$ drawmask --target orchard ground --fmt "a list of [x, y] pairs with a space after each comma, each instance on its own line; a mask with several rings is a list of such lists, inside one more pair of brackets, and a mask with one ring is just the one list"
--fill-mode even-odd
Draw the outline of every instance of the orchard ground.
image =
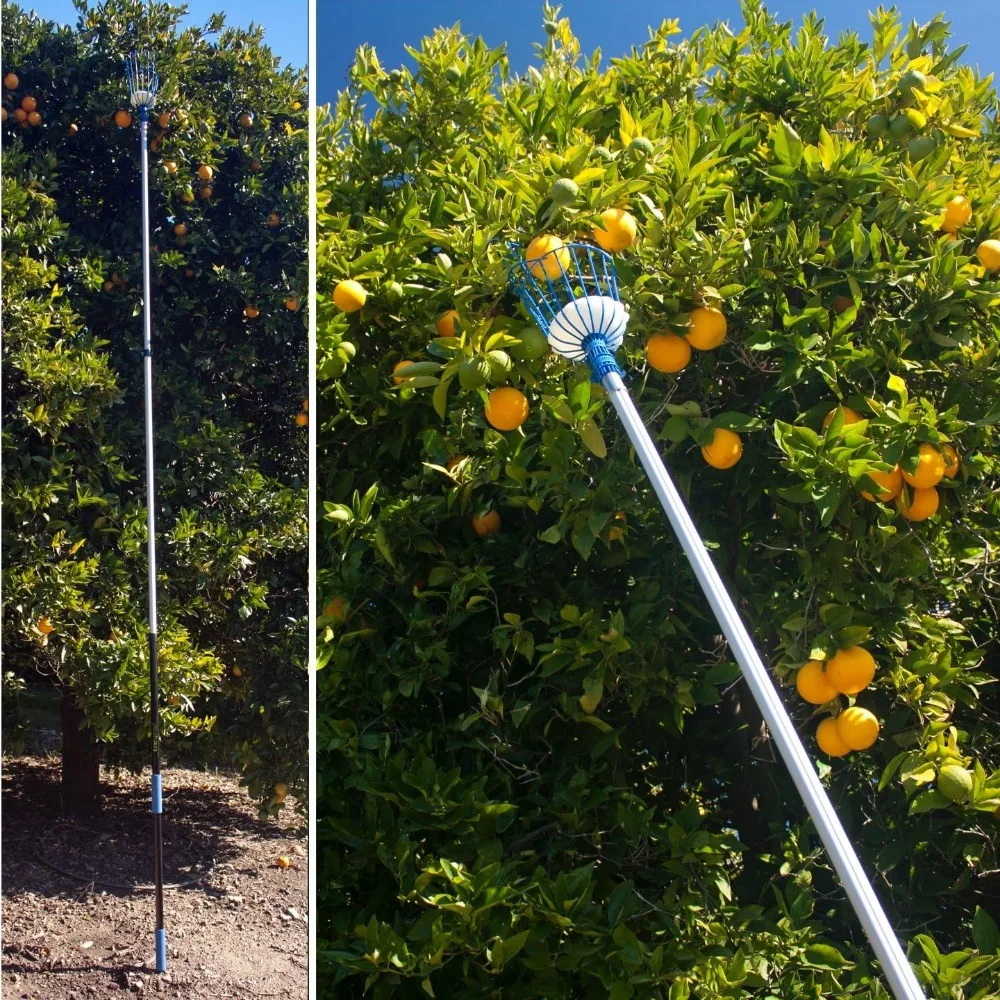
[[107, 777], [104, 809], [99, 819], [82, 823], [61, 819], [58, 759], [43, 751], [4, 758], [3, 811], [3, 991], [5, 996], [30, 1000], [76, 1000], [135, 992], [197, 1000], [264, 996], [300, 1000], [307, 998], [307, 856], [299, 819], [288, 809], [277, 819], [260, 819], [233, 774], [168, 767], [164, 774], [166, 883], [180, 886], [165, 893], [169, 972], [161, 977], [153, 973], [153, 895], [142, 888], [150, 879], [151, 826], [148, 809], [148, 774]]

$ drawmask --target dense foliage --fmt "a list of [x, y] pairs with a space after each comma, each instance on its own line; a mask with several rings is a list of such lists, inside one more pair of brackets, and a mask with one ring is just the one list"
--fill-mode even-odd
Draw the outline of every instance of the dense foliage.
[[[832, 42], [814, 16], [794, 30], [748, 0], [739, 32], [718, 24], [677, 42], [674, 21], [608, 67], [582, 57], [568, 21], [549, 7], [537, 63], [515, 76], [503, 51], [446, 29], [420, 41], [408, 66], [388, 71], [365, 45], [321, 133], [318, 314], [321, 414], [320, 666], [321, 959], [325, 986], [338, 996], [485, 998], [887, 997], [862, 934], [623, 432], [584, 370], [538, 352], [506, 280], [505, 243], [548, 233], [589, 240], [601, 211], [622, 206], [639, 220], [639, 241], [615, 259], [631, 322], [621, 358], [639, 406], [765, 656], [930, 997], [989, 997], [1000, 989], [998, 846], [1000, 842], [1000, 657], [996, 646], [1000, 281], [975, 259], [978, 243], [1000, 233], [1000, 133], [995, 92], [948, 47], [944, 21], [903, 28], [893, 13], [873, 14], [871, 41], [849, 32]], [[832, 760], [817, 752], [813, 732], [830, 707], [805, 704], [791, 681], [801, 663], [859, 642], [875, 654], [877, 677], [855, 700], [882, 722], [872, 749]], [[942, 480], [940, 513], [919, 523], [860, 494], [875, 487], [868, 474], [897, 464], [912, 472], [919, 444], [949, 441], [962, 457], [958, 476]], [[673, 376], [653, 371], [643, 355], [650, 334], [686, 331], [696, 305], [721, 306], [729, 338]], [[519, 430], [501, 434], [484, 420], [485, 377], [525, 392], [531, 414]], [[714, 425], [742, 433], [743, 460], [724, 472], [708, 467], [698, 451]], [[971, 201], [972, 219], [953, 235], [941, 231], [947, 200], [960, 193]], [[341, 311], [331, 293], [346, 278], [368, 292], [361, 309]], [[939, 791], [939, 772], [950, 763], [968, 775], [969, 795]], [[862, 422], [822, 419], [840, 401], [860, 413]]]
[[[59, 26], [4, 3], [3, 311], [4, 643], [7, 671], [32, 680], [47, 678], [72, 695], [110, 760], [141, 766], [148, 755], [147, 599], [141, 303], [142, 277], [138, 123], [128, 121], [123, 59], [132, 44], [147, 40], [154, 52], [163, 87], [150, 126], [159, 593], [164, 734], [195, 734], [207, 760], [236, 759], [262, 809], [277, 810], [276, 783], [304, 794], [306, 771], [306, 431], [295, 423], [307, 386], [305, 313], [289, 307], [305, 297], [307, 120], [304, 71], [281, 66], [257, 30], [230, 29], [216, 15], [204, 29], [179, 29], [181, 6], [111, 0], [98, 6], [80, 2], [77, 26]], [[15, 116], [26, 100], [37, 104], [38, 124]], [[198, 175], [201, 166], [213, 168], [209, 182]]]

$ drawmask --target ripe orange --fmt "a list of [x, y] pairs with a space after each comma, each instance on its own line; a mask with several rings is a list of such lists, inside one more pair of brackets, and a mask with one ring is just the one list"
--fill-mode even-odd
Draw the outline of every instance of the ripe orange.
[[740, 459], [742, 455], [742, 443], [738, 433], [722, 428], [715, 428], [713, 432], [713, 438], [710, 444], [701, 448], [701, 452], [704, 459], [709, 465], [717, 469], [724, 470], [733, 467]]
[[252, 160], [250, 164], [251, 170], [255, 172], [259, 172], [262, 168], [262, 164], [257, 160]]
[[440, 315], [435, 322], [435, 329], [440, 337], [454, 337], [458, 334], [456, 323], [460, 321], [458, 312], [454, 309], [450, 309]]
[[157, 120], [158, 124], [161, 129], [166, 129], [170, 123], [171, 117], [169, 112], [164, 111], [160, 113]]
[[39, 631], [46, 635], [50, 634], [55, 628], [48, 617], [44, 616], [38, 619], [37, 626]]
[[0, 110], [0, 121], [5, 123], [8, 119], [8, 113], [6, 108], [3, 106]]
[[27, 120], [29, 125], [34, 126], [40, 125], [42, 121], [42, 116], [38, 111], [33, 111], [28, 114]]
[[830, 684], [838, 693], [848, 695], [856, 694], [868, 686], [874, 677], [876, 669], [875, 660], [867, 650], [860, 646], [842, 648], [831, 658], [826, 668], [826, 677]]
[[960, 461], [958, 453], [954, 446], [950, 444], [945, 444], [942, 448], [942, 454], [946, 463], [944, 475], [948, 478], [955, 478], [959, 471], [960, 467]]
[[288, 856], [279, 856], [276, 860], [275, 864], [277, 868], [287, 869], [291, 867], [293, 863], [291, 858]]
[[21, 123], [26, 123], [27, 119], [27, 113], [22, 108], [18, 107], [14, 112], [16, 120]]
[[869, 710], [855, 706], [845, 710], [836, 719], [837, 734], [845, 745], [851, 750], [862, 751], [872, 746], [877, 739], [880, 728], [878, 720]]
[[182, 200], [186, 203], [190, 203], [194, 201], [194, 195], [193, 190], [189, 187], [187, 187], [182, 194]]
[[972, 206], [968, 199], [960, 195], [950, 198], [945, 207], [944, 219], [940, 228], [947, 233], [954, 233], [968, 223], [972, 217]]
[[[877, 483], [881, 487], [877, 499], [884, 503], [897, 497], [902, 489], [903, 481], [901, 471], [897, 465], [893, 470], [888, 472], [877, 470], [867, 470], [866, 475]], [[866, 491], [862, 491], [862, 496], [869, 501], [875, 501], [876, 497]]]
[[718, 308], [700, 306], [693, 309], [689, 314], [689, 327], [686, 337], [691, 346], [702, 351], [714, 350], [724, 342], [727, 332], [727, 322], [725, 316]]
[[281, 222], [281, 217], [279, 213], [275, 211], [273, 211], [268, 214], [267, 221], [267, 226], [273, 229], [278, 227]]
[[287, 797], [288, 788], [287, 783], [279, 782], [274, 787], [274, 794], [279, 800], [283, 800]]
[[308, 399], [303, 399], [301, 408], [304, 412], [308, 412], [309, 408], [309, 403]]
[[935, 486], [944, 476], [946, 467], [944, 458], [938, 450], [928, 443], [924, 443], [919, 446], [917, 466], [913, 473], [906, 472], [905, 466], [901, 471], [905, 482], [916, 489], [927, 489]]
[[114, 119], [115, 123], [121, 128], [126, 128], [130, 126], [132, 122], [132, 117], [130, 113], [123, 109], [121, 109], [116, 112]]
[[605, 250], [611, 252], [623, 251], [632, 245], [635, 240], [637, 232], [637, 223], [634, 217], [624, 209], [618, 208], [610, 208], [601, 213], [603, 229], [595, 225], [593, 229], [593, 236], [596, 242]]
[[933, 487], [912, 490], [912, 499], [907, 500], [905, 490], [896, 499], [897, 508], [905, 519], [916, 522], [922, 521], [932, 516], [937, 512], [940, 502], [938, 491]]
[[831, 683], [824, 671], [824, 666], [820, 661], [810, 660], [803, 665], [796, 673], [795, 684], [799, 695], [808, 703], [817, 705], [824, 704], [836, 698], [839, 692]]
[[79, 131], [79, 127], [76, 123], [72, 123], [67, 127], [66, 134], [72, 136], [77, 135]]
[[483, 537], [489, 535], [494, 534], [499, 532], [501, 527], [501, 519], [499, 514], [496, 510], [492, 510], [481, 516], [473, 516], [471, 521], [474, 533], [479, 537]]
[[182, 222], [180, 222], [174, 225], [174, 232], [175, 236], [180, 237], [184, 237], [187, 233], [188, 230], [186, 224]]
[[361, 284], [356, 281], [349, 279], [338, 282], [333, 293], [333, 300], [336, 306], [345, 312], [352, 313], [362, 308], [367, 298], [367, 293]]
[[528, 417], [530, 411], [528, 400], [518, 389], [511, 387], [501, 387], [490, 392], [484, 410], [487, 421], [495, 428], [502, 431], [511, 431], [520, 427]]
[[1000, 239], [989, 239], [982, 242], [977, 249], [977, 255], [984, 268], [989, 272], [995, 272], [1000, 271]]
[[828, 427], [834, 419], [838, 410], [842, 410], [844, 415], [844, 422], [845, 426], [859, 422], [864, 419], [859, 413], [851, 408], [844, 405], [839, 405], [827, 413], [822, 423], [824, 429]]
[[288, 296], [284, 301], [285, 307], [290, 311], [294, 312], [298, 310], [300, 306], [300, 302], [297, 296]]
[[20, 106], [29, 114], [37, 109], [37, 102], [35, 98], [30, 96], [25, 96], [20, 103]]
[[525, 260], [533, 276], [541, 280], [547, 277], [555, 280], [561, 275], [562, 271], [570, 266], [571, 260], [571, 255], [563, 240], [556, 235], [546, 234], [534, 238], [529, 244], [525, 252]]
[[244, 316], [251, 319], [256, 318], [261, 314], [259, 308], [253, 305], [247, 304], [244, 309]]
[[14, 90], [19, 86], [19, 77], [14, 72], [10, 72], [4, 76], [4, 85], [7, 89]]
[[402, 384], [407, 381], [407, 377], [399, 377], [394, 374], [401, 369], [415, 363], [411, 360], [403, 359], [393, 366], [393, 380], [396, 385]]
[[687, 339], [670, 333], [652, 335], [647, 343], [646, 352], [648, 363], [659, 372], [668, 373], [675, 373], [684, 369], [691, 359], [691, 347]]
[[210, 181], [214, 175], [214, 169], [209, 165], [203, 164], [198, 167], [197, 172], [199, 178], [204, 181]]
[[852, 306], [854, 302], [852, 298], [842, 294], [838, 294], [833, 301], [833, 308], [838, 314], [842, 313]]
[[174, 174], [177, 170], [177, 166], [176, 162], [172, 161], [166, 161], [164, 164], [164, 168], [168, 174]]
[[841, 757], [847, 755], [850, 751], [850, 747], [845, 743], [840, 735], [836, 719], [829, 717], [820, 722], [816, 730], [816, 739], [820, 749], [830, 757]]
[[304, 412], [299, 412], [296, 416], [295, 421], [297, 426], [302, 427], [307, 426], [309, 421], [308, 414]]
[[249, 129], [253, 124], [254, 119], [252, 114], [248, 112], [244, 112], [239, 117], [239, 123], [242, 128]]
[[347, 601], [343, 596], [337, 595], [329, 601], [323, 610], [323, 614], [341, 621], [345, 620], [347, 616]]
[[114, 283], [110, 280], [106, 280], [102, 286], [104, 293], [111, 293], [114, 289]]
[[206, 200], [210, 199], [213, 195], [213, 186], [207, 185], [201, 189], [199, 195], [202, 200]]
[[446, 470], [451, 471], [462, 462], [466, 460], [468, 456], [464, 455], [456, 455], [449, 458], [446, 464]]

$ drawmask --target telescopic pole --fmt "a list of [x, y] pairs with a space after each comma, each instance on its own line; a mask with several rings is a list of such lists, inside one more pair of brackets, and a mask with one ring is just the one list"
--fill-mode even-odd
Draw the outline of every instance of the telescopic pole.
[[144, 104], [138, 108], [141, 155], [143, 270], [143, 305], [144, 327], [143, 341], [147, 522], [150, 715], [152, 754], [152, 802], [154, 851], [156, 972], [166, 972], [166, 934], [164, 925], [162, 821], [162, 786], [160, 768], [159, 696], [157, 658], [157, 610], [155, 520], [155, 486], [153, 424], [151, 282], [149, 198], [148, 189], [148, 108]]
[[775, 687], [677, 489], [673, 483], [618, 371], [610, 370], [600, 379], [620, 418], [662, 506], [741, 669], [752, 694], [811, 817], [851, 903], [880, 962], [897, 1000], [925, 1000], [925, 996], [866, 874]]
[[734, 655], [755, 700], [887, 978], [897, 1000], [927, 1000], [914, 973], [776, 689], [686, 507], [626, 389], [614, 352], [622, 343], [629, 316], [620, 302], [614, 258], [591, 244], [558, 242], [558, 246], [528, 260], [513, 243], [509, 275], [511, 285], [555, 352], [572, 361], [587, 363], [592, 379], [604, 387], [625, 428], [646, 473]]

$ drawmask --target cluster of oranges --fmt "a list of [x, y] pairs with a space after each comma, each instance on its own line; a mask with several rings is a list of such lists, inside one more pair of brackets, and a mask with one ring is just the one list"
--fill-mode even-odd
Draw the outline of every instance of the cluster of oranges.
[[[816, 660], [810, 660], [799, 669], [795, 679], [796, 689], [805, 702], [815, 705], [839, 704], [840, 695], [855, 696], [869, 686], [875, 676], [876, 663], [869, 651], [860, 646], [841, 648], [826, 664]], [[821, 721], [816, 729], [816, 738], [820, 749], [830, 757], [841, 757], [853, 751], [863, 751], [872, 746], [878, 737], [880, 727], [877, 717], [867, 709], [855, 705]]]
[[308, 399], [303, 400], [300, 412], [296, 414], [295, 421], [297, 426], [303, 427], [307, 426], [309, 421], [308, 410]]
[[[14, 110], [14, 118], [23, 128], [40, 126], [43, 120], [42, 115], [38, 108], [38, 103], [35, 97], [27, 95], [22, 98], [19, 104]], [[10, 72], [5, 75], [3, 82], [6, 89], [10, 91], [16, 90], [20, 84], [20, 80], [16, 73]], [[5, 123], [9, 118], [7, 108], [3, 107], [0, 111], [0, 120]]]
[[[954, 195], [946, 204], [940, 227], [940, 230], [957, 238], [958, 231], [971, 221], [973, 213], [972, 205], [964, 195]], [[980, 243], [976, 250], [976, 254], [980, 262], [987, 272], [1000, 272], [1000, 239], [987, 239]]]
[[[940, 504], [940, 497], [936, 486], [945, 478], [954, 478], [960, 470], [960, 460], [956, 448], [948, 442], [939, 449], [929, 443], [921, 443], [918, 449], [915, 468], [910, 472], [897, 465], [889, 470], [870, 470], [865, 474], [879, 486], [877, 494], [862, 490], [862, 495], [867, 501], [887, 503], [893, 500], [901, 515], [908, 520], [916, 522], [925, 520], [936, 513]], [[824, 427], [829, 426], [839, 409], [843, 413], [844, 425], [860, 422], [864, 417], [849, 407], [843, 406], [830, 411], [824, 421]], [[904, 484], [910, 487], [908, 491], [904, 489]]]

